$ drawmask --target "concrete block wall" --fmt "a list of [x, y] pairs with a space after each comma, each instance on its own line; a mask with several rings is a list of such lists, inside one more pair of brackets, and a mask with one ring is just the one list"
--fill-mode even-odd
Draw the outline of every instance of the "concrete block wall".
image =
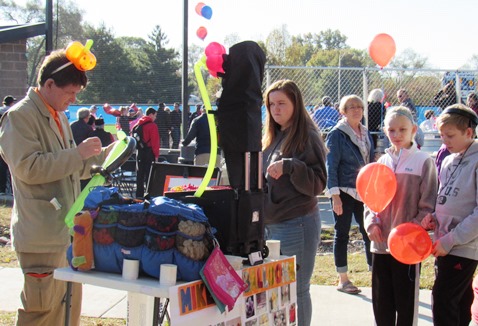
[[9, 43], [0, 43], [0, 103], [6, 95], [12, 95], [18, 100], [24, 97], [28, 88], [27, 82], [28, 78], [27, 73], [26, 42], [26, 40], [21, 40]]

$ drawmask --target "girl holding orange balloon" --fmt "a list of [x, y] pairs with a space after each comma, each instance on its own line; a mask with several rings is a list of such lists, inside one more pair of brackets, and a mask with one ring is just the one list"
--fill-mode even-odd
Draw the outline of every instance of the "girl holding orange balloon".
[[404, 223], [409, 222], [420, 224], [421, 220], [429, 213], [433, 212], [436, 200], [437, 184], [436, 168], [433, 159], [425, 152], [418, 150], [414, 137], [418, 127], [415, 123], [411, 112], [407, 107], [399, 106], [387, 110], [384, 122], [384, 130], [390, 141], [391, 147], [385, 150], [385, 154], [380, 158], [378, 162], [387, 166], [393, 170], [396, 176], [397, 190], [391, 202], [380, 212], [371, 211], [367, 202], [369, 198], [364, 198], [367, 208], [365, 227], [371, 241], [371, 251], [373, 256], [372, 271], [372, 301], [375, 320], [377, 325], [416, 325], [418, 317], [419, 264], [405, 264], [397, 260], [390, 254], [387, 242], [388, 237], [392, 229]]
[[357, 222], [365, 244], [366, 261], [371, 270], [372, 258], [370, 251], [370, 241], [363, 226], [364, 206], [356, 189], [355, 182], [358, 173], [361, 168], [374, 160], [374, 149], [372, 137], [365, 126], [361, 122], [364, 112], [364, 104], [361, 98], [355, 95], [349, 95], [342, 98], [339, 106], [339, 110], [343, 117], [327, 136], [326, 143], [329, 150], [326, 161], [328, 177], [326, 194], [331, 198], [335, 223], [334, 248], [334, 257], [336, 269], [339, 277], [338, 291], [350, 294], [357, 294], [361, 292], [348, 278], [347, 249], [351, 224], [353, 216]]

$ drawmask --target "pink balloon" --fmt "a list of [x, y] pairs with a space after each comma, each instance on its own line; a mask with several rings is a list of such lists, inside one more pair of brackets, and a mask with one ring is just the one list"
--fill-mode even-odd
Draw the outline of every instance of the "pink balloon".
[[207, 57], [211, 56], [212, 55], [221, 55], [225, 53], [226, 53], [226, 48], [225, 50], [224, 46], [217, 42], [211, 42], [205, 49], [205, 53]]
[[196, 34], [201, 40], [204, 40], [206, 38], [207, 34], [208, 33], [206, 28], [202, 26], [198, 28]]
[[201, 12], [203, 8], [205, 5], [204, 3], [200, 2], [196, 5], [195, 10], [198, 15], [202, 16]]
[[219, 72], [224, 73], [224, 70], [222, 66], [224, 61], [222, 55], [211, 55], [206, 57], [206, 65], [209, 71], [212, 76], [217, 77], [217, 73]]

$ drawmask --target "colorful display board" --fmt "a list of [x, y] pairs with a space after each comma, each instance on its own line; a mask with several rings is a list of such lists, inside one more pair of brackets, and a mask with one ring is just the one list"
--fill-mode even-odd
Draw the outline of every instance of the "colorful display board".
[[249, 286], [247, 290], [240, 296], [232, 310], [221, 314], [202, 281], [189, 282], [170, 288], [169, 314], [173, 325], [208, 325], [233, 326], [244, 325], [248, 326], [281, 325], [297, 325], [296, 263], [294, 257], [285, 257], [275, 261], [267, 261], [261, 265], [246, 267], [238, 272]]

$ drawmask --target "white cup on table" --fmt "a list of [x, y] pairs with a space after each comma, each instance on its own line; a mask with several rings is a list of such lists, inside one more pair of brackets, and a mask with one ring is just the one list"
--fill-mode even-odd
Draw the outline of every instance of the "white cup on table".
[[176, 284], [177, 270], [177, 266], [173, 264], [161, 264], [160, 267], [160, 284], [163, 285], [169, 286], [173, 286]]
[[266, 246], [268, 247], [269, 251], [269, 253], [268, 258], [273, 259], [279, 259], [280, 257], [280, 240], [266, 240]]
[[122, 276], [124, 279], [131, 280], [135, 280], [138, 278], [139, 272], [139, 260], [127, 259], [123, 259], [123, 265]]

